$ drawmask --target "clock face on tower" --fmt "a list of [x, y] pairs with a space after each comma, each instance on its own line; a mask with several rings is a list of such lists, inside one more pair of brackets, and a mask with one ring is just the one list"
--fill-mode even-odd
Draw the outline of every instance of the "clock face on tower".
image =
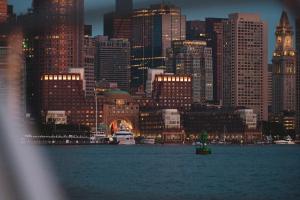
[[278, 36], [277, 38], [277, 42], [280, 43], [281, 43], [282, 39], [281, 36]]
[[291, 37], [290, 36], [286, 36], [285, 39], [285, 45], [286, 47], [290, 47], [291, 45]]

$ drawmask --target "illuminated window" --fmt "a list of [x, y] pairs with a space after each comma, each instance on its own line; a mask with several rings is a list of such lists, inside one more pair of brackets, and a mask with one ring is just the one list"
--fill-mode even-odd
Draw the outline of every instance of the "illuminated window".
[[57, 80], [58, 79], [57, 75], [54, 75], [54, 80]]
[[184, 77], [180, 77], [180, 82], [183, 82], [184, 79], [182, 78]]
[[179, 82], [180, 80], [180, 78], [178, 77], [176, 77], [176, 82]]
[[58, 78], [58, 80], [62, 80], [62, 75], [59, 75]]
[[63, 75], [63, 80], [67, 80], [67, 76], [65, 75]]
[[51, 75], [49, 75], [49, 80], [53, 80], [53, 76]]
[[173, 79], [171, 77], [168, 77], [168, 82], [169, 82]]
[[67, 77], [67, 80], [71, 80], [72, 78], [71, 74], [70, 76], [69, 74]]
[[158, 77], [158, 81], [161, 82], [162, 81], [162, 77]]
[[76, 80], [80, 80], [80, 76], [78, 75], [76, 78]]
[[49, 80], [49, 76], [47, 75], [46, 74], [44, 79], [46, 80]]
[[74, 75], [72, 75], [72, 80], [76, 80], [76, 76]]
[[175, 81], [175, 77], [172, 77], [172, 81]]
[[164, 77], [164, 81], [167, 81], [167, 77]]

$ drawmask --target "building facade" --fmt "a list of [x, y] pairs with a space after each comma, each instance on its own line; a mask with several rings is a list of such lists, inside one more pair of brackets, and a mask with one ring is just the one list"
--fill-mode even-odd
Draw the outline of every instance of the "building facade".
[[223, 69], [224, 73], [224, 81], [223, 88], [224, 106], [238, 107], [241, 106], [247, 107], [253, 109], [258, 116], [258, 121], [267, 121], [268, 118], [267, 85], [267, 30], [266, 23], [262, 21], [258, 15], [254, 14], [248, 14], [237, 13], [229, 15], [229, 21], [224, 24], [224, 65]]
[[146, 86], [146, 95], [149, 97], [153, 96], [152, 95], [153, 87], [153, 83], [155, 79], [155, 76], [160, 74], [164, 74], [164, 70], [162, 69], [148, 69], [148, 72]]
[[150, 110], [144, 110], [140, 112], [140, 119], [139, 117], [140, 123], [140, 132], [142, 136], [149, 138], [154, 138], [159, 139], [164, 143], [182, 143], [185, 139], [185, 133], [182, 128], [180, 112], [176, 109], [154, 109]]
[[300, 134], [300, 52], [300, 18], [298, 15], [298, 17], [296, 20], [296, 45], [297, 57], [296, 80], [296, 116], [296, 132], [299, 136]]
[[213, 80], [212, 57], [212, 53], [211, 48], [207, 46], [205, 41], [190, 41], [186, 40], [184, 41], [173, 41], [172, 48], [168, 49], [166, 63], [168, 71], [173, 72], [177, 74], [189, 74], [193, 76], [193, 102], [201, 103], [204, 104], [208, 101], [213, 101]]
[[153, 93], [152, 97], [154, 102], [158, 108], [165, 109], [177, 109], [180, 111], [185, 111], [190, 109], [193, 101], [192, 94], [192, 75], [181, 75], [165, 74], [155, 75], [155, 79], [153, 83]]
[[214, 86], [213, 85], [214, 96], [214, 100], [217, 102], [221, 102], [222, 104], [223, 98], [223, 64], [224, 48], [223, 50], [224, 42], [224, 23], [229, 19], [221, 18], [206, 18], [205, 23], [206, 21], [206, 27], [207, 45], [212, 48], [213, 70], [213, 80]]
[[107, 40], [103, 39], [96, 42], [96, 80], [99, 81], [104, 80], [109, 82], [113, 82], [117, 83], [119, 88], [126, 91], [129, 91], [130, 83], [130, 42], [126, 39], [113, 39]]
[[117, 131], [122, 127], [130, 130], [134, 132], [134, 133], [138, 133], [139, 127], [139, 106], [131, 96], [128, 92], [119, 90], [115, 89], [106, 91], [103, 95], [98, 97], [103, 99], [103, 123], [109, 127], [109, 134], [112, 134]]
[[273, 54], [273, 79], [272, 83], [273, 87], [272, 102], [272, 109], [274, 113], [279, 113], [283, 111], [295, 111], [296, 107], [296, 57], [295, 50], [293, 46], [293, 33], [292, 26], [290, 25], [287, 13], [284, 11], [281, 16], [280, 22], [276, 29], [276, 46], [275, 50]]
[[261, 141], [261, 132], [256, 129], [248, 129], [247, 123], [254, 125], [252, 116], [250, 122], [245, 121], [246, 117], [243, 118], [239, 112], [232, 108], [210, 108], [203, 106], [199, 107], [194, 105], [190, 112], [185, 112], [183, 119], [183, 125], [187, 134], [191, 138], [197, 136], [200, 132], [206, 131], [208, 132], [210, 140], [223, 140], [229, 141], [234, 143], [238, 143], [242, 140], [247, 143], [251, 143], [255, 141]]
[[132, 37], [131, 41], [132, 45], [131, 79], [132, 81], [131, 86], [134, 88], [145, 87], [147, 75], [147, 70], [150, 68], [161, 69], [165, 69], [165, 65], [166, 49], [171, 47], [171, 42], [174, 40], [185, 40], [186, 34], [186, 17], [181, 14], [181, 9], [172, 5], [160, 4], [150, 6], [150, 8], [135, 10], [132, 17]]
[[95, 95], [94, 91], [95, 85], [95, 59], [96, 47], [95, 38], [93, 38], [91, 34], [92, 30], [90, 29], [88, 29], [85, 33], [84, 37], [83, 56], [84, 60], [83, 61], [84, 73], [84, 77], [86, 84], [86, 88], [85, 92], [86, 96], [93, 96]]
[[272, 111], [272, 107], [273, 91], [273, 66], [274, 65], [270, 64], [268, 66], [268, 112], [271, 113]]
[[132, 31], [132, 20], [131, 16], [133, 11], [133, 1], [131, 0], [116, 0], [115, 11], [116, 12], [111, 12], [104, 15], [104, 35], [108, 36], [110, 38], [119, 38], [126, 39], [130, 40]]
[[186, 39], [189, 40], [199, 40], [206, 41], [206, 30], [205, 21], [195, 20], [191, 20], [193, 21], [187, 21], [186, 24]]
[[6, 15], [8, 15], [7, 6], [8, 8], [7, 4], [7, 0], [1, 0], [0, 3], [0, 24], [4, 23], [5, 22], [6, 22], [8, 16]]
[[40, 68], [42, 73], [46, 73], [67, 72], [69, 68], [83, 67], [83, 57], [82, 53], [83, 51], [84, 29], [84, 0], [78, 0], [55, 1], [51, 0], [34, 0], [32, 5], [35, 18], [36, 33], [35, 38], [37, 40], [35, 48], [36, 54], [35, 52], [36, 66]]

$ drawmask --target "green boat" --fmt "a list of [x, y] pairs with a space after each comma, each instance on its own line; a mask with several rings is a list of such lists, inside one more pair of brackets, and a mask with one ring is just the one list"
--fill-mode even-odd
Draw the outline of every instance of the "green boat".
[[206, 131], [203, 132], [198, 136], [200, 144], [200, 146], [197, 146], [196, 149], [196, 154], [203, 155], [208, 155], [212, 153], [211, 149], [210, 148], [209, 149], [207, 145], [208, 139], [208, 135]]

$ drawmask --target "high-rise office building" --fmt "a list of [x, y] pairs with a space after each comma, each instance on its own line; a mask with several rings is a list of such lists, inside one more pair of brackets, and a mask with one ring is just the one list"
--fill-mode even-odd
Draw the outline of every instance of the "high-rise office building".
[[193, 102], [204, 104], [208, 101], [213, 101], [213, 81], [212, 58], [212, 51], [210, 47], [207, 47], [206, 41], [192, 41], [186, 40], [184, 41], [173, 41], [172, 48], [168, 49], [168, 53], [166, 61], [168, 71], [178, 74], [187, 74], [192, 75], [193, 95]]
[[108, 40], [104, 38], [96, 40], [96, 77], [97, 81], [105, 80], [105, 81], [117, 83], [119, 88], [123, 90], [129, 91], [130, 81], [130, 44], [128, 40], [124, 39], [114, 39]]
[[92, 30], [91, 26], [85, 26], [84, 42], [83, 51], [83, 55], [84, 61], [83, 59], [84, 73], [84, 77], [86, 86], [85, 91], [86, 96], [94, 96], [95, 80], [95, 53], [96, 49], [95, 38], [92, 37]]
[[166, 49], [170, 48], [172, 40], [185, 40], [186, 36], [186, 17], [181, 14], [181, 9], [173, 5], [161, 4], [153, 5], [146, 9], [139, 9], [134, 11], [132, 18], [132, 50], [131, 77], [132, 82], [131, 86], [135, 88], [146, 85], [147, 69], [154, 68], [165, 69], [165, 65]]
[[287, 13], [284, 11], [281, 16], [280, 21], [276, 29], [275, 36], [276, 34], [276, 46], [275, 50], [273, 54], [273, 86], [272, 109], [274, 113], [279, 113], [283, 111], [295, 111], [296, 103], [296, 56], [294, 47], [293, 42], [293, 33], [292, 26], [290, 25]]
[[186, 24], [186, 39], [189, 40], [201, 40], [205, 41], [206, 39], [206, 30], [205, 21], [195, 20], [191, 20], [193, 21], [187, 21]]
[[7, 0], [0, 0], [0, 24], [6, 22], [8, 15], [8, 9], [7, 11], [8, 6], [7, 4]]
[[43, 70], [41, 72], [67, 72], [69, 68], [83, 67], [83, 57], [82, 53], [84, 34], [84, 0], [67, 0], [63, 1], [43, 0], [33, 0], [33, 9], [35, 17], [35, 21], [38, 32], [37, 31], [38, 44], [35, 48], [36, 54], [36, 65]]
[[131, 37], [132, 29], [132, 20], [131, 16], [133, 11], [133, 4], [132, 0], [116, 0], [116, 5], [115, 12], [106, 13], [104, 16], [104, 35], [108, 36], [110, 38], [117, 38], [128, 39], [128, 41]]
[[266, 122], [268, 118], [267, 105], [267, 66], [267, 27], [266, 23], [262, 21], [258, 15], [254, 14], [235, 13], [229, 15], [229, 20], [225, 23], [224, 30], [224, 76], [224, 85], [223, 93], [225, 106], [231, 106], [235, 107], [244, 106], [253, 109], [260, 121], [265, 120]]
[[223, 98], [223, 58], [224, 54], [223, 49], [224, 43], [223, 39], [224, 33], [224, 23], [229, 19], [221, 18], [206, 18], [206, 34], [208, 46], [212, 48], [213, 66], [213, 80], [214, 84], [213, 88], [214, 94], [214, 100], [217, 102], [222, 102]]
[[133, 9], [133, 0], [116, 0], [115, 9], [115, 10], [117, 14], [122, 16], [126, 15], [130, 15], [132, 13]]
[[296, 132], [299, 136], [300, 134], [300, 52], [299, 54], [300, 50], [300, 16], [298, 16], [296, 20], [296, 45], [297, 57], [296, 80], [296, 116]]

